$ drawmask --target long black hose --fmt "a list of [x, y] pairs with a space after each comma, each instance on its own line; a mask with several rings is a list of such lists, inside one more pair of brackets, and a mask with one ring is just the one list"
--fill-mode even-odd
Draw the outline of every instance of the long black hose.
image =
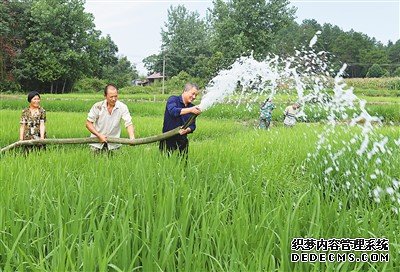
[[183, 124], [182, 129], [185, 129], [189, 127], [195, 120], [198, 115], [191, 113], [191, 115], [184, 125]]

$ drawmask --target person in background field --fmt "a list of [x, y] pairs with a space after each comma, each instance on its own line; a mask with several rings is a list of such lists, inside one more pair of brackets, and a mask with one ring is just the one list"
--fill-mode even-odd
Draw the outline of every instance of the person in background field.
[[[46, 118], [46, 112], [40, 105], [41, 98], [39, 92], [35, 91], [30, 91], [27, 98], [30, 106], [23, 110], [20, 121], [20, 127], [19, 140], [30, 140], [45, 139], [46, 135], [46, 130], [45, 126]], [[25, 148], [29, 149], [32, 147], [27, 147]]]
[[[198, 86], [196, 84], [186, 83], [183, 91], [180, 96], [172, 96], [168, 98], [165, 109], [163, 126], [162, 131], [164, 133], [174, 129], [185, 124], [192, 114], [198, 115], [202, 113], [199, 107], [194, 106], [193, 102], [198, 94], [199, 90]], [[180, 155], [184, 155], [187, 159], [189, 142], [186, 134], [193, 133], [196, 128], [195, 121], [188, 128], [180, 130], [179, 134], [165, 140], [160, 141], [159, 148], [160, 150], [169, 154], [178, 149]]]
[[107, 84], [104, 90], [104, 94], [105, 100], [95, 103], [88, 114], [86, 122], [86, 127], [91, 133], [91, 137], [97, 137], [101, 143], [90, 144], [94, 151], [107, 151], [116, 149], [120, 147], [120, 144], [111, 144], [107, 143], [107, 137], [119, 138], [121, 133], [120, 122], [123, 120], [130, 139], [135, 139], [134, 130], [130, 113], [128, 107], [123, 103], [118, 100], [118, 91], [116, 86], [112, 84]]
[[284, 125], [290, 127], [294, 126], [296, 123], [296, 116], [298, 113], [300, 109], [300, 104], [298, 103], [294, 103], [294, 104], [287, 107], [286, 108], [284, 112]]
[[269, 97], [263, 104], [260, 109], [260, 119], [259, 128], [262, 129], [268, 129], [271, 123], [272, 117], [272, 112], [275, 108], [272, 97]]

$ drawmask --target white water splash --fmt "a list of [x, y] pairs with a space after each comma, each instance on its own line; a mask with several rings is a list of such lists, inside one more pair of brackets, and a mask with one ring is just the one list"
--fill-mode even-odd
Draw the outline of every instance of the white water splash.
[[[309, 44], [310, 50], [297, 50], [294, 56], [283, 58], [276, 56], [271, 56], [263, 61], [257, 61], [252, 56], [239, 58], [230, 68], [219, 72], [207, 85], [205, 93], [199, 106], [204, 111], [218, 103], [234, 102], [238, 104], [247, 103], [246, 108], [258, 103], [260, 97], [272, 97], [277, 93], [282, 92], [296, 94], [295, 102], [302, 104], [300, 115], [307, 120], [315, 120], [328, 124], [319, 136], [314, 153], [308, 153], [305, 164], [323, 164], [324, 168], [321, 173], [315, 174], [316, 178], [319, 174], [326, 185], [334, 190], [344, 190], [356, 198], [366, 193], [379, 203], [382, 197], [389, 195], [393, 205], [393, 209], [396, 213], [400, 206], [400, 192], [398, 180], [385, 173], [381, 169], [387, 162], [393, 152], [393, 142], [387, 137], [377, 133], [375, 128], [383, 123], [380, 118], [371, 115], [366, 108], [366, 101], [359, 99], [353, 92], [353, 88], [347, 87], [343, 78], [347, 67], [345, 63], [336, 74], [330, 67], [328, 60], [329, 53], [323, 51], [315, 53], [312, 49], [320, 32], [317, 32]], [[339, 131], [352, 134], [351, 140], [338, 142], [335, 138], [335, 134]], [[395, 145], [400, 145], [400, 139], [394, 141]], [[361, 132], [354, 132], [354, 128], [359, 128]], [[386, 189], [380, 189], [379, 184]], [[314, 99], [318, 103], [311, 103]], [[341, 179], [346, 176], [345, 182]]]
[[317, 41], [318, 37], [316, 36], [321, 34], [321, 31], [317, 31], [316, 33], [310, 41], [309, 46], [311, 48], [314, 46]]
[[276, 81], [280, 76], [276, 66], [275, 68], [274, 66], [278, 58], [271, 59], [261, 62], [256, 61], [252, 56], [248, 57], [240, 57], [229, 69], [220, 71], [217, 76], [211, 80], [207, 87], [204, 95], [199, 106], [203, 111], [206, 110], [217, 103], [222, 103], [225, 98], [233, 94], [238, 88], [242, 87], [242, 89], [239, 93], [239, 95], [244, 96], [250, 89], [253, 94], [261, 95], [264, 93], [268, 92], [274, 95], [277, 82]]

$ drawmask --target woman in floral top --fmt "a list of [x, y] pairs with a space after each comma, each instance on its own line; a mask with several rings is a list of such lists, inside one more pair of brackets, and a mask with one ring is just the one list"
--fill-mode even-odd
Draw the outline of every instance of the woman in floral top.
[[45, 127], [46, 117], [46, 113], [44, 109], [40, 105], [40, 95], [37, 91], [33, 91], [28, 94], [29, 107], [25, 108], [22, 112], [20, 123], [20, 134], [19, 136], [20, 140], [24, 140], [43, 139], [46, 137]]
[[271, 97], [267, 99], [261, 107], [260, 110], [260, 122], [259, 127], [262, 129], [268, 129], [270, 125], [272, 118], [272, 112], [275, 108], [275, 106], [272, 100], [272, 97]]

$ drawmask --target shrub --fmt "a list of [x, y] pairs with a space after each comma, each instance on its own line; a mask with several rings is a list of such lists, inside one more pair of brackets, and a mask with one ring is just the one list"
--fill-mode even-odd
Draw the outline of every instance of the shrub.
[[107, 82], [103, 80], [96, 78], [83, 78], [75, 83], [72, 89], [72, 92], [84, 93], [88, 93], [103, 92], [103, 90]]
[[3, 93], [7, 93], [22, 92], [22, 90], [20, 85], [18, 82], [6, 80], [7, 81], [4, 81], [0, 82], [0, 92]]
[[154, 85], [144, 86], [130, 86], [122, 88], [119, 91], [120, 94], [156, 94], [161, 93], [161, 91], [160, 87], [157, 86], [153, 84]]
[[373, 64], [368, 70], [366, 77], [379, 78], [384, 76], [387, 75], [388, 72], [384, 69], [382, 68], [377, 64]]
[[400, 67], [399, 67], [393, 72], [393, 76], [398, 77], [400, 77]]
[[204, 80], [196, 77], [193, 77], [184, 71], [182, 71], [177, 75], [172, 77], [168, 82], [168, 87], [169, 89], [178, 90], [182, 90], [185, 84], [189, 82], [197, 84], [200, 88], [204, 88], [205, 84]]
[[[188, 82], [195, 83], [201, 88], [205, 87], [204, 80], [190, 76], [187, 72], [182, 71], [176, 76], [174, 76], [168, 80], [164, 81], [164, 94], [176, 94], [182, 92], [184, 85]], [[163, 85], [162, 81], [157, 81], [147, 86], [130, 86], [119, 89], [121, 94], [162, 94]]]

